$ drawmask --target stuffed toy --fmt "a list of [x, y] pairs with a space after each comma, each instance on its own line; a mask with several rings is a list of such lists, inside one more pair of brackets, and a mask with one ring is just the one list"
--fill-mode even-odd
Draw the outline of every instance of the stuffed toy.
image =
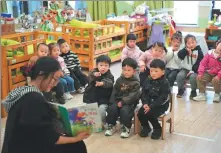
[[142, 17], [144, 19], [147, 24], [148, 20], [148, 16], [149, 12], [148, 14], [149, 7], [150, 6], [148, 6], [144, 3], [140, 5], [138, 5], [135, 9], [135, 11], [131, 14], [131, 18], [141, 19]]

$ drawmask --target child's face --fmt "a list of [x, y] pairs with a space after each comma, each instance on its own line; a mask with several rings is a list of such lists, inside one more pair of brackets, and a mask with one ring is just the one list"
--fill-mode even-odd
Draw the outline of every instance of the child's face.
[[128, 47], [133, 48], [135, 48], [136, 44], [136, 40], [128, 40]]
[[215, 51], [217, 54], [221, 54], [221, 43], [219, 43], [216, 48]]
[[48, 46], [42, 45], [40, 45], [37, 51], [37, 55], [40, 57], [47, 56], [49, 51]]
[[127, 66], [122, 67], [122, 73], [125, 78], [131, 78], [136, 72], [132, 67], [125, 65]]
[[61, 43], [60, 48], [61, 52], [65, 54], [69, 52], [70, 50], [70, 48], [67, 42], [66, 42], [62, 44]]
[[194, 38], [190, 38], [187, 40], [186, 47], [190, 49], [191, 49], [191, 50], [195, 48], [197, 44], [195, 39]]
[[60, 54], [60, 50], [58, 46], [57, 46], [53, 48], [51, 52], [51, 56], [55, 58], [57, 58]]
[[173, 48], [173, 50], [177, 51], [178, 50], [179, 50], [181, 43], [181, 41], [177, 39], [173, 39], [171, 43]]
[[99, 62], [97, 65], [97, 67], [100, 73], [102, 74], [106, 73], [109, 69], [109, 63], [103, 62]]
[[164, 51], [164, 49], [162, 47], [156, 46], [152, 48], [152, 53], [153, 57], [161, 57], [163, 55]]
[[150, 68], [150, 76], [153, 77], [151, 78], [155, 80], [160, 78], [164, 75], [165, 71], [159, 68]]

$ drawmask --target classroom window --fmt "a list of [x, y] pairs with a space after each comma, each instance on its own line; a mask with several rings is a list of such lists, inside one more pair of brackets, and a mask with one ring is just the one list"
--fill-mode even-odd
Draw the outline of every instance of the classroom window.
[[198, 23], [198, 15], [199, 1], [174, 1], [174, 19], [177, 24], [184, 25], [197, 25]]

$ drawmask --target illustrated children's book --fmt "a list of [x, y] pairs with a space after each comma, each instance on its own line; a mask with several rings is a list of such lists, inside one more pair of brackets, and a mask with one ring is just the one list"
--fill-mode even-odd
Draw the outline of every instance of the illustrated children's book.
[[99, 117], [98, 107], [97, 103], [90, 104], [86, 104], [77, 106], [71, 108], [67, 108], [62, 105], [52, 103], [52, 105], [55, 110], [57, 114], [56, 129], [61, 132], [69, 136], [75, 136], [79, 133], [83, 132], [87, 132], [90, 134], [93, 132], [100, 132], [102, 129], [102, 124], [100, 116]]

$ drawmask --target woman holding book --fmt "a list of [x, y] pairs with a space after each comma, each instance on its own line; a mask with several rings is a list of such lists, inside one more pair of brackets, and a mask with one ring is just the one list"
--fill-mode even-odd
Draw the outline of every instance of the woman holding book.
[[43, 96], [42, 92], [47, 92], [51, 90], [58, 82], [59, 78], [62, 74], [61, 68], [59, 63], [54, 59], [50, 57], [43, 57], [38, 60], [34, 66], [31, 71], [31, 80], [30, 86], [25, 86], [19, 87], [15, 89], [11, 92], [3, 103], [5, 108], [8, 113], [8, 117], [6, 125], [4, 141], [2, 153], [76, 153], [87, 153], [87, 150], [83, 140], [87, 138], [90, 135], [87, 133], [81, 133], [74, 137], [68, 137], [58, 132], [54, 126], [53, 122], [55, 119], [55, 113], [52, 108], [50, 104], [46, 102], [45, 98]]

